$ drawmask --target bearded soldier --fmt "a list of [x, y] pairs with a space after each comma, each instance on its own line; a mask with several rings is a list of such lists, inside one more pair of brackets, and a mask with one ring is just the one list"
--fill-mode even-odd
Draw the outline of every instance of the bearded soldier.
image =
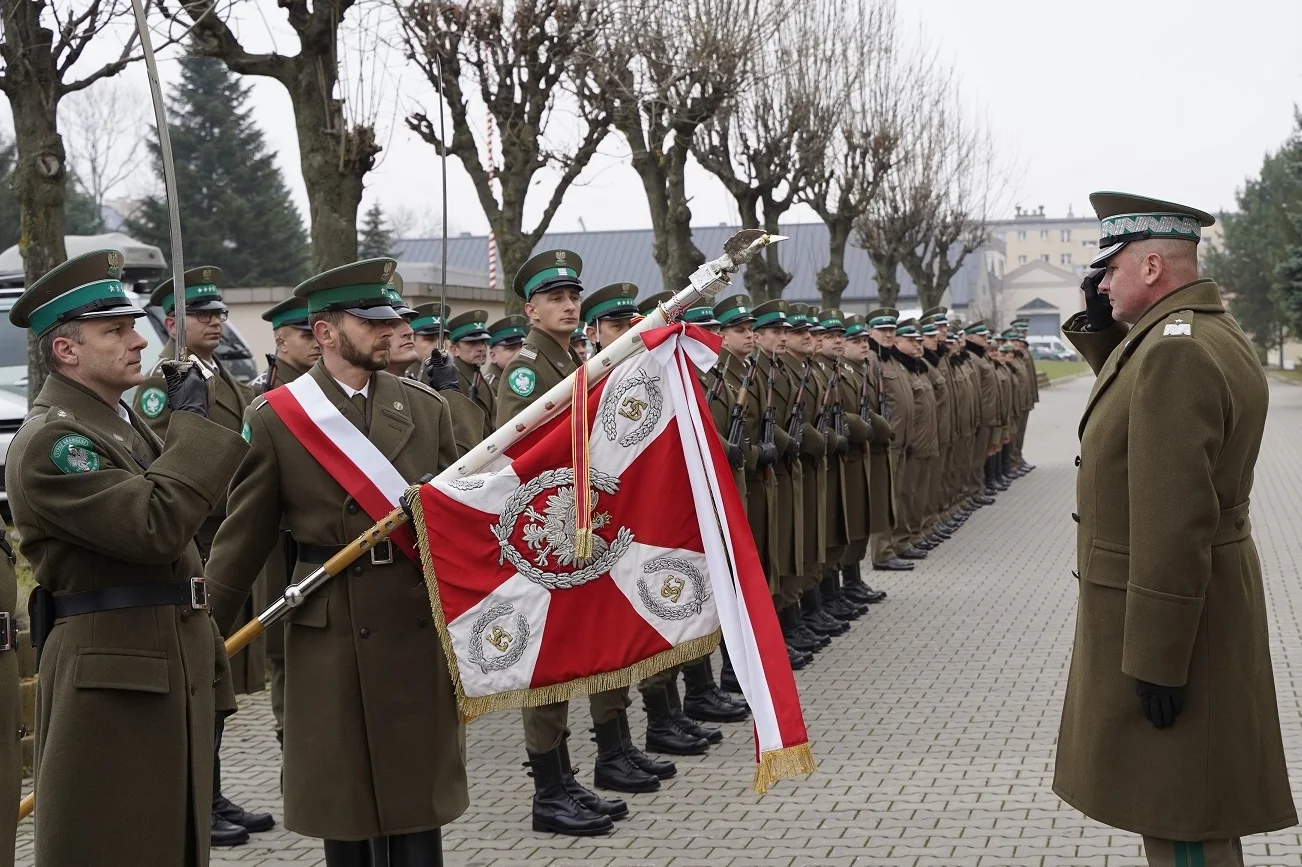
[[1098, 375], [1079, 426], [1081, 445], [1077, 480], [1079, 608], [1057, 755], [1054, 789], [1065, 801], [1098, 821], [1141, 835], [1151, 865], [1244, 865], [1240, 838], [1297, 824], [1277, 711], [1264, 586], [1249, 514], [1251, 488], [1267, 415], [1268, 389], [1256, 351], [1225, 307], [1216, 283], [1198, 277], [1197, 242], [1214, 217], [1199, 209], [1121, 193], [1095, 193], [1089, 197], [1101, 221], [1100, 250], [1084, 283], [1086, 311], [1070, 318], [1063, 330]]
[[[148, 344], [133, 325], [145, 313], [131, 303], [120, 281], [122, 255], [117, 251], [97, 251], [66, 261], [29, 287], [9, 312], [12, 324], [32, 330], [50, 374], [8, 451], [6, 483], [16, 528], [36, 580], [32, 627], [41, 653], [37, 729], [35, 860], [44, 867], [208, 864], [218, 660], [226, 658], [206, 609], [201, 560], [193, 538], [220, 502], [247, 445], [237, 432], [207, 418], [210, 392], [197, 365], [162, 365], [171, 420], [163, 441], [122, 400], [123, 393], [142, 384], [139, 353]], [[128, 813], [105, 807], [130, 804]]]
[[[286, 635], [285, 762], [285, 824], [291, 831], [322, 839], [329, 867], [367, 867], [377, 861], [397, 867], [442, 863], [440, 828], [464, 812], [468, 802], [461, 727], [449, 674], [414, 550], [400, 538], [380, 544], [293, 610]], [[457, 458], [449, 404], [428, 385], [386, 373], [391, 340], [400, 317], [383, 288], [396, 263], [384, 257], [340, 267], [311, 278], [294, 290], [305, 301], [322, 358], [306, 375], [257, 399], [246, 415], [251, 449], [231, 484], [230, 513], [218, 533], [208, 567], [215, 617], [229, 629], [257, 572], [279, 540], [279, 527], [287, 526], [297, 542], [296, 582], [311, 573], [397, 505], [387, 484], [370, 479], [377, 466], [409, 483], [450, 466]], [[455, 391], [455, 370], [444, 356], [429, 366], [443, 388]], [[382, 510], [370, 493], [379, 488], [386, 503]]]
[[[537, 254], [523, 265], [513, 280], [513, 290], [522, 299], [531, 327], [519, 352], [505, 368], [496, 398], [498, 427], [508, 421], [576, 370], [581, 359], [571, 349], [571, 337], [580, 327], [582, 259], [572, 251], [556, 250]], [[532, 813], [533, 830], [574, 835], [604, 834], [612, 829], [612, 819], [623, 819], [629, 814], [625, 801], [603, 799], [581, 785], [574, 776], [568, 750], [568, 701], [522, 710], [526, 746], [535, 786]], [[626, 687], [592, 694], [589, 701], [595, 727], [617, 727], [625, 754], [635, 761], [626, 711], [630, 704]]]
[[[220, 295], [221, 268], [202, 266], [187, 270], [184, 275], [186, 310], [186, 347], [213, 376], [209, 379], [210, 401], [209, 419], [238, 433], [243, 428], [243, 413], [255, 395], [253, 389], [237, 381], [214, 356], [229, 312]], [[271, 814], [249, 812], [222, 795], [220, 751], [225, 718], [236, 710], [235, 695], [263, 691], [266, 679], [266, 643], [258, 638], [231, 662], [230, 690], [219, 694], [214, 757], [211, 834], [213, 846], [230, 846], [248, 842], [250, 832], [268, 831], [275, 825]], [[167, 385], [161, 373], [162, 359], [148, 379], [137, 392], [136, 408], [160, 437], [164, 437], [172, 416], [163, 392]], [[161, 283], [151, 295], [151, 304], [161, 307], [166, 314], [165, 325], [172, 338], [164, 345], [160, 359], [175, 357], [175, 300], [172, 279]], [[205, 560], [213, 540], [226, 514], [226, 503], [223, 497], [196, 537]], [[249, 603], [239, 615], [239, 626], [265, 608], [268, 600], [266, 584], [256, 582]]]

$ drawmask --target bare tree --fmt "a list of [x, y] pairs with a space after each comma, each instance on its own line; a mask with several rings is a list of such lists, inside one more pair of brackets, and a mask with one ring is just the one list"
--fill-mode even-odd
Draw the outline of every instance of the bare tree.
[[[389, 223], [397, 239], [426, 238], [438, 235], [442, 227], [442, 217], [435, 208], [427, 206], [418, 208], [403, 204], [396, 207], [389, 214]], [[453, 231], [456, 226], [449, 221], [449, 232]]]
[[[823, 307], [839, 307], [850, 277], [845, 269], [845, 254], [853, 229], [877, 199], [884, 179], [899, 157], [902, 136], [919, 72], [928, 62], [923, 55], [906, 62], [900, 44], [895, 8], [891, 0], [846, 0], [835, 30], [843, 36], [835, 42], [841, 50], [828, 74], [829, 88], [847, 94], [837, 126], [822, 149], [810, 147], [800, 153], [808, 183], [800, 198], [827, 224], [829, 239], [829, 262], [818, 271], [816, 279]], [[894, 275], [895, 266], [884, 260], [881, 267]]]
[[647, 198], [655, 237], [653, 253], [667, 289], [684, 287], [691, 272], [705, 260], [692, 241], [685, 168], [697, 131], [753, 80], [756, 47], [767, 44], [781, 19], [782, 8], [777, 0], [685, 0], [669, 3], [652, 0], [613, 0], [613, 21], [590, 46], [586, 84], [607, 101], [614, 126], [627, 143]]
[[[833, 74], [841, 59], [841, 41], [828, 36], [842, 32], [848, 6], [841, 0], [818, 0], [795, 6], [782, 17], [770, 44], [758, 46], [749, 60], [754, 67], [750, 82], [698, 130], [692, 150], [698, 162], [721, 181], [737, 203], [743, 226], [778, 233], [780, 219], [809, 188], [814, 162], [801, 156], [825, 152], [842, 113], [847, 92], [838, 88]], [[748, 292], [756, 302], [779, 297], [793, 276], [782, 268], [776, 244], [746, 267], [745, 279]]]
[[64, 104], [68, 130], [67, 138], [74, 170], [101, 215], [109, 196], [137, 172], [146, 159], [141, 132], [150, 123], [146, 108], [147, 102], [131, 87], [119, 80], [108, 80], [91, 90], [74, 93]]
[[[405, 52], [437, 91], [440, 86], [452, 122], [448, 142], [444, 142], [440, 118], [418, 110], [409, 116], [406, 124], [437, 151], [457, 158], [471, 179], [498, 246], [504, 274], [511, 276], [522, 266], [548, 228], [565, 195], [590, 161], [609, 129], [609, 116], [591, 93], [576, 87], [575, 57], [587, 49], [607, 20], [606, 6], [593, 0], [475, 0], [464, 3], [424, 0], [408, 4], [399, 0]], [[560, 174], [533, 229], [524, 228], [526, 201], [538, 173], [551, 169]], [[501, 163], [472, 118], [471, 97], [482, 102], [500, 141]], [[577, 129], [577, 140], [555, 142], [557, 130]], [[508, 293], [508, 306], [519, 303]]]
[[376, 100], [365, 98], [378, 92], [375, 77], [368, 78], [362, 71], [373, 68], [380, 44], [378, 6], [365, 0], [354, 16], [363, 18], [364, 42], [370, 43], [369, 51], [355, 52], [362, 57], [358, 73], [349, 80], [341, 71], [342, 30], [346, 17], [360, 0], [277, 0], [298, 40], [299, 51], [295, 54], [249, 52], [228, 23], [242, 0], [181, 0], [178, 8], [168, 9], [165, 0], [157, 0], [160, 8], [176, 23], [186, 19], [193, 24], [194, 50], [202, 55], [221, 59], [234, 73], [275, 79], [288, 90], [295, 117], [302, 173], [309, 201], [313, 268], [319, 272], [354, 261], [357, 256], [357, 215], [363, 193], [364, 177], [375, 166], [380, 150], [374, 123]]
[[[65, 201], [68, 178], [67, 156], [58, 125], [58, 108], [63, 98], [119, 73], [140, 56], [128, 0], [54, 0], [0, 0], [0, 62], [0, 89], [8, 98], [13, 116], [17, 159], [13, 173], [21, 224], [21, 240], [28, 286], [67, 259], [64, 241]], [[99, 46], [114, 39], [118, 28], [130, 30], [111, 61], [98, 66], [80, 63], [92, 40]], [[46, 376], [33, 340], [29, 340], [28, 401], [34, 400]]]

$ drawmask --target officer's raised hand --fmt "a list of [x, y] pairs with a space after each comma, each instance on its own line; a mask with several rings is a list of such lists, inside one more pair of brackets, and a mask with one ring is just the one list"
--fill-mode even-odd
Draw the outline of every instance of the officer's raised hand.
[[458, 375], [450, 355], [436, 349], [431, 354], [428, 362], [425, 366], [426, 381], [434, 390], [456, 390], [458, 386]]
[[1180, 714], [1183, 708], [1182, 687], [1163, 686], [1139, 680], [1136, 684], [1136, 693], [1139, 699], [1142, 711], [1146, 719], [1159, 729], [1163, 729], [1172, 725], [1176, 716]]
[[1105, 268], [1091, 269], [1082, 280], [1081, 287], [1085, 297], [1087, 323], [1091, 332], [1101, 332], [1106, 330], [1114, 324], [1114, 318], [1110, 301], [1100, 293], [1099, 287], [1106, 272]]
[[207, 418], [209, 410], [209, 394], [206, 381], [196, 362], [163, 361], [162, 370], [167, 385], [168, 397], [168, 407], [174, 412], [191, 412]]

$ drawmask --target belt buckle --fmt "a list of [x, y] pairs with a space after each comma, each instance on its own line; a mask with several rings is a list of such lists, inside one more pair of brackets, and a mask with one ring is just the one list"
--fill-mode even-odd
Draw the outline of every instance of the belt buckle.
[[17, 632], [14, 620], [13, 615], [8, 612], [0, 612], [0, 652], [12, 650], [16, 649], [17, 643]]
[[190, 578], [190, 607], [194, 610], [205, 611], [209, 610], [208, 600], [205, 579], [200, 576]]
[[370, 550], [370, 560], [371, 564], [377, 566], [390, 565], [394, 562], [393, 547], [392, 542], [388, 539], [383, 539]]

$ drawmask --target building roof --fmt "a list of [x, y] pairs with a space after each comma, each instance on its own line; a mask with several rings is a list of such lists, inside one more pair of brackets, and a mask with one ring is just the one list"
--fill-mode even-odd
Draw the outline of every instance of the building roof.
[[[592, 288], [620, 281], [637, 283], [641, 300], [663, 290], [683, 287], [665, 287], [652, 253], [654, 236], [651, 229], [546, 233], [533, 252], [559, 248], [577, 252], [583, 261], [583, 283]], [[778, 247], [782, 266], [794, 276], [784, 292], [784, 299], [817, 303], [816, 272], [828, 259], [828, 230], [823, 222], [783, 224], [780, 230], [790, 238]], [[845, 268], [851, 279], [842, 298], [842, 306], [875, 304], [877, 293], [872, 267], [865, 251], [851, 243], [847, 248]], [[449, 272], [454, 268], [487, 271], [488, 249], [486, 236], [465, 234], [447, 239]], [[437, 238], [396, 240], [392, 248], [405, 277], [409, 263], [433, 263], [436, 281], [441, 254], [441, 240]], [[966, 306], [980, 282], [983, 257], [979, 252], [968, 256], [950, 286], [951, 306]], [[724, 241], [741, 227], [723, 225], [693, 228], [693, 241], [708, 259], [720, 254]], [[916, 306], [917, 290], [902, 269], [899, 274], [901, 290], [898, 306]], [[508, 286], [512, 275], [498, 274], [498, 286]], [[739, 289], [745, 289], [740, 277], [733, 279]]]

